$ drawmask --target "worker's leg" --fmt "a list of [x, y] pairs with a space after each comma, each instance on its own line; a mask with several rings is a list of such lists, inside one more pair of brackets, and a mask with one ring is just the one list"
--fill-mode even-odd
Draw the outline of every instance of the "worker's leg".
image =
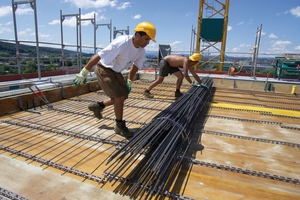
[[159, 76], [157, 80], [150, 84], [150, 85], [143, 93], [144, 96], [148, 98], [152, 98], [154, 97], [150, 92], [150, 90], [157, 86], [159, 84], [163, 82], [164, 78], [165, 77]]
[[119, 97], [121, 98], [114, 98], [114, 108], [116, 119], [116, 120], [121, 121], [123, 120], [123, 110], [125, 98], [123, 97]]
[[[106, 95], [110, 97], [110, 98], [105, 100], [101, 102], [91, 104], [87, 107], [92, 111], [93, 111], [95, 115], [98, 119], [102, 119], [102, 117], [101, 113], [106, 106], [115, 105], [116, 101], [116, 99], [120, 99], [122, 96], [123, 102], [124, 103], [125, 98], [128, 98], [128, 91], [126, 82], [123, 78], [122, 74], [114, 71], [110, 69], [103, 66], [97, 65], [95, 69], [95, 71], [99, 85], [100, 85], [102, 90]], [[121, 111], [121, 115], [118, 114], [119, 119], [122, 120], [122, 112], [124, 111]], [[123, 109], [123, 107], [120, 108]]]
[[181, 71], [178, 71], [172, 74], [175, 75], [177, 78], [176, 89], [179, 89], [179, 91], [182, 84], [183, 79], [183, 75]]
[[108, 106], [116, 104], [115, 103], [115, 99], [113, 98], [109, 98], [111, 99], [107, 99], [103, 101], [103, 104], [106, 106], [104, 107]]
[[181, 71], [178, 71], [172, 74], [175, 75], [177, 78], [176, 89], [175, 93], [175, 97], [180, 97], [184, 94], [180, 92], [180, 88], [182, 84], [183, 79], [183, 75]]
[[150, 84], [150, 86], [145, 90], [143, 94], [144, 94], [145, 97], [151, 98], [155, 97], [150, 93], [150, 89], [151, 90], [159, 84], [163, 82], [164, 78], [164, 77], [168, 76], [170, 68], [171, 68], [169, 64], [164, 60], [163, 59], [160, 61], [159, 68], [159, 72], [158, 76], [159, 75], [157, 80]]
[[163, 82], [164, 78], [165, 77], [159, 76], [157, 80], [150, 84], [150, 85], [147, 89], [149, 92], [151, 90], [159, 84]]
[[114, 129], [116, 133], [127, 138], [128, 139], [132, 137], [133, 136], [133, 132], [129, 131], [129, 130], [126, 126], [125, 121], [123, 119], [123, 110], [125, 98], [123, 97], [119, 97], [121, 98], [115, 98], [114, 101], [115, 101], [114, 105], [114, 109], [116, 118], [116, 125]]

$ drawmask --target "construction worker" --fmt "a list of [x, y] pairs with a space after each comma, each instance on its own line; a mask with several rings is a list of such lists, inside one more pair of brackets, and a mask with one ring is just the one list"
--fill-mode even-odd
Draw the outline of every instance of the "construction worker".
[[[95, 64], [96, 66], [95, 71], [98, 82], [106, 95], [110, 97], [110, 98], [100, 102], [88, 105], [89, 110], [94, 112], [94, 114], [98, 119], [102, 119], [102, 115], [101, 113], [106, 106], [114, 105], [114, 109], [116, 120], [116, 125], [114, 129], [116, 133], [127, 138], [134, 136], [132, 132], [128, 130], [123, 119], [123, 113], [124, 101], [128, 98], [128, 94], [130, 93], [132, 80], [137, 71], [143, 67], [143, 63], [145, 56], [145, 48], [151, 40], [155, 42], [156, 29], [150, 22], [142, 22], [134, 29], [135, 33], [134, 35], [123, 35], [116, 38], [105, 48], [94, 55], [88, 63], [75, 78], [73, 81], [75, 85], [80, 85], [85, 83], [89, 71]], [[121, 71], [130, 66], [132, 63], [127, 83], [124, 79]]]
[[[164, 78], [165, 77], [169, 75], [167, 74], [172, 74], [176, 76], [178, 78], [177, 81], [176, 86], [175, 97], [180, 97], [184, 94], [180, 92], [180, 88], [182, 84], [183, 78], [184, 77], [192, 86], [203, 87], [207, 88], [208, 90], [208, 87], [204, 84], [202, 82], [195, 72], [193, 68], [193, 66], [199, 62], [201, 58], [201, 56], [198, 52], [188, 57], [177, 55], [168, 55], [163, 58], [160, 62], [159, 67], [159, 76], [157, 80], [150, 84], [150, 85], [143, 93], [145, 97], [151, 98], [154, 96], [150, 93], [150, 89], [151, 90], [159, 84], [163, 82]], [[189, 77], [188, 72], [189, 70], [195, 79], [199, 84], [194, 84], [190, 78]], [[183, 75], [180, 69], [178, 68], [183, 68]]]

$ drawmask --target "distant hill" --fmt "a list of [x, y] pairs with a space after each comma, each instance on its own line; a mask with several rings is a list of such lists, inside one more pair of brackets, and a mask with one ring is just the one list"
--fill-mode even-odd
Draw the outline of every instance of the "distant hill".
[[[0, 57], [14, 57], [16, 54], [16, 47], [15, 43], [3, 42], [0, 41]], [[35, 46], [20, 44], [19, 47], [19, 53], [22, 54], [28, 54], [29, 57], [35, 57], [36, 55], [36, 46]], [[60, 56], [61, 54], [61, 49], [59, 48], [43, 47], [39, 47], [39, 51], [40, 55], [53, 55]], [[77, 54], [77, 51], [73, 51], [64, 49], [64, 55], [68, 57], [71, 55]], [[83, 56], [91, 56], [94, 54], [82, 53]]]
[[[16, 48], [15, 43], [5, 42], [0, 41], [0, 57], [15, 57], [16, 52]], [[61, 55], [61, 49], [59, 48], [45, 47], [39, 47], [40, 55], [46, 55], [50, 57], [60, 57]], [[22, 54], [26, 54], [26, 56], [31, 57], [36, 57], [36, 46], [35, 46], [20, 44], [19, 47], [19, 53]], [[77, 51], [73, 51], [64, 49], [64, 55], [67, 57], [74, 57], [74, 55], [77, 55]], [[157, 58], [158, 52], [146, 52], [146, 57], [149, 59], [153, 59]], [[273, 57], [264, 57], [260, 56], [259, 55], [258, 60], [272, 60], [275, 58]], [[83, 57], [84, 56], [90, 57], [93, 56], [93, 53], [82, 53]], [[188, 53], [184, 53], [182, 54], [178, 54], [180, 55], [188, 57], [189, 55]], [[232, 59], [236, 59], [239, 57], [231, 56], [229, 57]], [[248, 58], [246, 57], [242, 57], [241, 60], [245, 60]], [[216, 55], [211, 55], [207, 58], [212, 58]]]

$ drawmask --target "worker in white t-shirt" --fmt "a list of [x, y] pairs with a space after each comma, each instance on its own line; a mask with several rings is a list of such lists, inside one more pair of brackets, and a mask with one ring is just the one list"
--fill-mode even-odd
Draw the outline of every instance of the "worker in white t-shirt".
[[[114, 108], [116, 120], [115, 132], [118, 134], [127, 138], [131, 138], [133, 134], [126, 126], [123, 120], [123, 112], [124, 102], [127, 98], [131, 90], [131, 81], [138, 70], [142, 68], [145, 57], [145, 48], [151, 40], [155, 42], [156, 29], [150, 22], [141, 22], [134, 30], [136, 35], [123, 35], [116, 38], [105, 48], [94, 55], [88, 63], [74, 79], [73, 81], [75, 85], [80, 85], [85, 83], [89, 70], [96, 64], [95, 72], [99, 83], [102, 89], [109, 98], [101, 102], [91, 104], [88, 106], [89, 110], [93, 111], [95, 115], [98, 119], [102, 119], [102, 115], [101, 113], [106, 106], [114, 105]], [[127, 83], [120, 72], [132, 64]]]

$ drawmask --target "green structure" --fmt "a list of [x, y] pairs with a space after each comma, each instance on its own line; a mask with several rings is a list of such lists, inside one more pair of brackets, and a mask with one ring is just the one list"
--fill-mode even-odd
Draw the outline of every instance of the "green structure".
[[276, 63], [274, 71], [274, 77], [275, 79], [278, 75], [278, 79], [279, 81], [282, 77], [289, 78], [300, 78], [300, 60], [290, 61], [292, 60], [287, 60], [286, 57], [275, 57], [276, 61]]
[[[198, 25], [197, 32], [196, 52], [199, 52], [202, 56], [202, 58], [207, 61], [195, 69], [197, 69], [204, 64], [213, 60], [220, 57], [220, 63], [218, 66], [213, 63], [216, 67], [218, 72], [223, 70], [223, 66], [225, 50], [227, 31], [228, 18], [229, 8], [229, 0], [223, 0], [223, 4], [220, 0], [212, 0], [212, 2], [207, 1], [203, 0], [200, 0], [199, 7]], [[210, 47], [213, 47], [221, 53], [213, 58], [206, 58], [203, 54], [204, 51]], [[201, 41], [209, 43], [209, 46], [201, 50], [200, 49], [200, 43]], [[222, 8], [218, 11], [213, 5], [215, 3]], [[206, 10], [207, 17], [203, 19], [203, 11]], [[219, 49], [215, 46], [220, 43], [221, 49]], [[218, 14], [220, 17], [216, 17]], [[210, 10], [210, 12], [207, 11]]]

